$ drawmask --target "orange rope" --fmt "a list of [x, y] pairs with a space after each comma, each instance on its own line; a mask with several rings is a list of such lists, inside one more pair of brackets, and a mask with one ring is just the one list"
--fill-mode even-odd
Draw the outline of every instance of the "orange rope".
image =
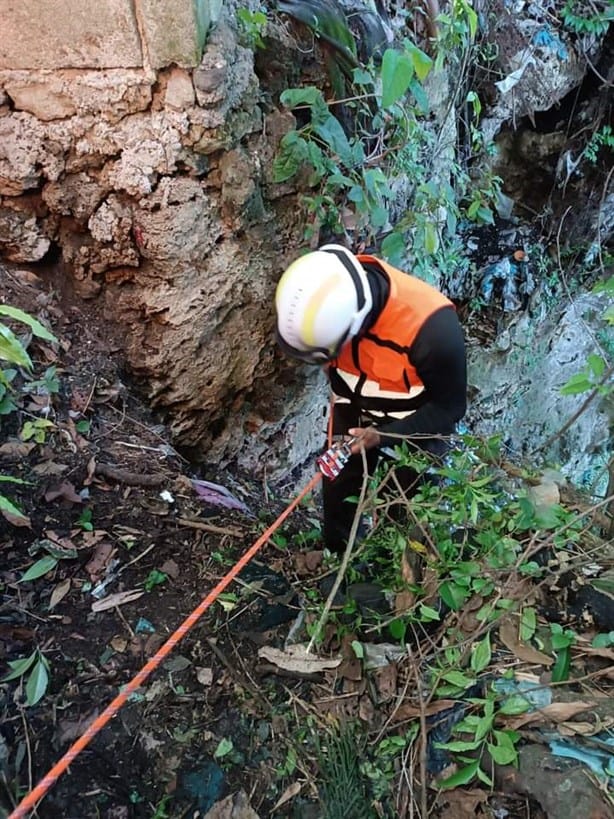
[[98, 732], [111, 720], [133, 692], [140, 687], [147, 678], [196, 623], [201, 616], [255, 555], [261, 547], [308, 493], [316, 487], [322, 476], [318, 471], [291, 503], [254, 543], [209, 593], [135, 676], [111, 702], [40, 781], [34, 789], [24, 797], [7, 819], [19, 819], [32, 810]]

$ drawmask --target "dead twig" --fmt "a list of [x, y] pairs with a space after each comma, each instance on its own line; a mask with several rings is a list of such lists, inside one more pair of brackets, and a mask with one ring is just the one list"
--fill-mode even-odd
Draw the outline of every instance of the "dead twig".
[[411, 647], [408, 642], [406, 647], [415, 681], [420, 711], [419, 717], [420, 727], [420, 751], [419, 756], [420, 778], [420, 805], [421, 819], [428, 819], [427, 767], [427, 745], [428, 737], [426, 721], [426, 713], [425, 708], [427, 703], [424, 702], [422, 685], [420, 677], [420, 671], [413, 654]]
[[246, 679], [242, 677], [237, 668], [233, 665], [225, 654], [213, 639], [207, 637], [206, 641], [212, 651], [229, 672], [232, 678], [240, 685], [246, 688], [262, 704], [267, 704], [259, 688]]
[[225, 535], [229, 535], [233, 537], [244, 537], [246, 532], [230, 527], [222, 527], [206, 523], [202, 521], [190, 518], [185, 518], [181, 517], [176, 519], [177, 523], [183, 526], [215, 534]]
[[346, 572], [352, 555], [357, 534], [361, 519], [369, 478], [365, 451], [363, 447], [361, 451], [363, 462], [363, 479], [357, 508], [339, 570], [311, 638], [307, 648], [307, 653], [311, 652], [326, 623], [336, 595], [340, 587]]
[[[33, 762], [31, 745], [27, 722], [23, 706], [19, 708], [20, 712], [24, 731], [24, 735], [26, 747], [28, 764], [28, 791], [31, 791], [34, 785], [33, 776]], [[35, 815], [38, 815], [35, 810]]]
[[114, 481], [131, 486], [157, 487], [168, 481], [168, 476], [162, 475], [146, 475], [111, 466], [112, 465], [101, 463], [97, 463], [94, 470], [96, 474]]

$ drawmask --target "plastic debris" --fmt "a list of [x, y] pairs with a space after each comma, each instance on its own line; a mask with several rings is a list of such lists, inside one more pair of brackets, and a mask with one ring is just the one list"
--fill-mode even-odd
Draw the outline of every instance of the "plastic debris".
[[199, 769], [186, 774], [182, 778], [180, 789], [195, 801], [199, 811], [204, 814], [213, 806], [221, 795], [224, 782], [224, 775], [222, 770], [214, 761], [207, 761]]
[[160, 498], [164, 501], [168, 502], [169, 503], [174, 503], [175, 500], [173, 495], [167, 490], [163, 490], [160, 494]]
[[426, 718], [427, 726], [434, 726], [428, 731], [427, 752], [427, 771], [434, 776], [440, 773], [450, 765], [453, 759], [450, 753], [447, 749], [436, 747], [441, 743], [446, 743], [450, 740], [454, 727], [463, 719], [468, 708], [467, 704], [459, 701], [452, 707]]
[[250, 509], [241, 501], [222, 485], [203, 480], [191, 479], [192, 485], [200, 499], [215, 506], [220, 506], [225, 508], [238, 510], [249, 516], [254, 516]]
[[[599, 741], [602, 745], [601, 749], [593, 748], [589, 749], [571, 740], [564, 740], [554, 739], [549, 741], [549, 745], [553, 754], [557, 756], [574, 759], [588, 766], [596, 776], [603, 779], [614, 776], [614, 738], [608, 734], [601, 734], [592, 738]], [[603, 745], [612, 747], [612, 751], [607, 750]]]
[[499, 694], [513, 696], [522, 696], [531, 706], [529, 710], [542, 709], [548, 706], [552, 703], [552, 691], [548, 687], [541, 684], [539, 680], [515, 679], [501, 679], [494, 680], [493, 685], [494, 690]]
[[506, 94], [518, 84], [522, 78], [528, 66], [536, 62], [530, 57], [525, 63], [502, 80], [498, 81], [494, 83], [502, 94]]
[[136, 624], [135, 629], [135, 633], [142, 633], [151, 634], [155, 633], [155, 627], [150, 621], [143, 617], [140, 617]]
[[567, 48], [557, 34], [553, 34], [547, 26], [543, 26], [533, 35], [533, 44], [539, 47], [543, 47], [555, 51], [558, 58], [563, 61], [569, 60], [569, 53]]
[[94, 586], [91, 591], [92, 596], [98, 599], [104, 598], [107, 593], [109, 585], [118, 577], [119, 573], [120, 560], [114, 557], [108, 564], [105, 571], [105, 575], [104, 579]]
[[523, 297], [528, 297], [535, 289], [535, 283], [525, 255], [522, 260], [516, 261], [507, 257], [487, 266], [481, 271], [482, 277], [480, 287], [480, 295], [487, 304], [492, 304], [496, 291], [501, 293], [502, 304], [504, 312], [513, 312], [519, 310], [523, 305]]

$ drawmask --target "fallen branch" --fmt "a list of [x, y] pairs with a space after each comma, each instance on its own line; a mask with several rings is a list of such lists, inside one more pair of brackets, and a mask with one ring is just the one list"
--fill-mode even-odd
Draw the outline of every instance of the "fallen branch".
[[157, 487], [167, 482], [168, 477], [164, 475], [149, 475], [133, 472], [102, 463], [97, 463], [94, 470], [95, 474], [123, 484], [134, 486]]

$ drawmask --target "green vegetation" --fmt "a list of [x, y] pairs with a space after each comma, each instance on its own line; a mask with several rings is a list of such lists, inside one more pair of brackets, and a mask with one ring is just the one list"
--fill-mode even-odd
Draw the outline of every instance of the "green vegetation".
[[[54, 378], [55, 370], [48, 369], [40, 382], [32, 379], [33, 362], [27, 350], [28, 340], [22, 340], [9, 326], [6, 321], [0, 320], [0, 417], [6, 417], [17, 411], [18, 407], [17, 401], [19, 392], [25, 394], [37, 388], [52, 385], [57, 387], [57, 382]], [[0, 316], [26, 326], [32, 335], [50, 342], [57, 342], [56, 337], [36, 319], [22, 310], [8, 305], [0, 305]], [[19, 508], [4, 494], [0, 492], [0, 513], [11, 523], [18, 526], [29, 526], [28, 519]], [[32, 438], [37, 442], [45, 441], [46, 430], [52, 425], [46, 418], [26, 422], [22, 431], [22, 440], [26, 441]], [[0, 475], [0, 482], [24, 485], [25, 481], [9, 475]], [[21, 387], [17, 386], [20, 369], [22, 373]]]
[[49, 662], [42, 652], [37, 649], [27, 657], [7, 662], [12, 670], [2, 678], [3, 682], [19, 679], [19, 685], [22, 690], [25, 680], [25, 706], [30, 707], [36, 705], [45, 694], [49, 681]]
[[[281, 94], [281, 103], [307, 121], [284, 136], [274, 167], [274, 179], [280, 183], [300, 175], [310, 191], [302, 200], [311, 218], [306, 237], [324, 228], [337, 233], [349, 228], [368, 242], [381, 242], [381, 253], [394, 263], [398, 263], [406, 252], [407, 236], [411, 236], [411, 255], [415, 266], [445, 267], [454, 255], [457, 226], [461, 217], [480, 223], [493, 223], [492, 205], [500, 189], [500, 180], [491, 174], [470, 174], [467, 162], [450, 161], [450, 175], [437, 175], [437, 158], [451, 149], [442, 144], [432, 124], [428, 81], [434, 67], [437, 73], [445, 61], [460, 64], [473, 45], [477, 30], [477, 16], [469, 3], [461, 0], [455, 2], [449, 15], [439, 15], [439, 35], [434, 59], [407, 39], [400, 48], [387, 48], [379, 60], [352, 67], [343, 97], [329, 102], [315, 86], [289, 89]], [[464, 99], [473, 110], [473, 119], [469, 126], [474, 152], [483, 147], [476, 124], [481, 108], [477, 92], [468, 90]], [[400, 196], [410, 204], [399, 214]]]
[[265, 45], [262, 38], [266, 30], [267, 19], [266, 14], [262, 11], [253, 11], [243, 8], [239, 8], [236, 12], [238, 22], [242, 41], [245, 46], [252, 49], [263, 49]]
[[[438, 698], [457, 701], [466, 714], [455, 725], [450, 739], [435, 746], [447, 751], [457, 764], [456, 772], [438, 783], [441, 788], [452, 788], [477, 780], [492, 786], [492, 764], [515, 764], [521, 735], [510, 724], [511, 719], [533, 708], [523, 692], [510, 694], [505, 685], [514, 686], [513, 665], [502, 664], [495, 647], [513, 624], [514, 639], [550, 667], [554, 684], [574, 680], [572, 648], [583, 641], [575, 629], [558, 622], [544, 621], [534, 603], [557, 576], [582, 569], [588, 552], [595, 553], [602, 543], [599, 527], [589, 517], [558, 503], [536, 504], [528, 488], [538, 480], [531, 471], [508, 463], [498, 437], [485, 440], [463, 434], [444, 464], [435, 464], [429, 455], [410, 453], [405, 444], [397, 446], [394, 466], [382, 466], [370, 482], [361, 513], [378, 521], [368, 536], [356, 547], [347, 582], [364, 580], [364, 572], [383, 586], [394, 609], [387, 615], [366, 610], [351, 599], [331, 614], [326, 629], [320, 621], [323, 602], [317, 595], [308, 595], [311, 612], [308, 630], [323, 646], [335, 629], [337, 642], [351, 644], [354, 657], [367, 667], [367, 646], [374, 634], [407, 650], [417, 678], [429, 693], [428, 702]], [[413, 722], [405, 735], [391, 735], [375, 762], [363, 760], [358, 768], [360, 776], [370, 781], [369, 792], [374, 799], [386, 794], [398, 768], [394, 763], [421, 731], [418, 722]], [[398, 469], [410, 466], [419, 477], [420, 486], [410, 504], [404, 498], [396, 478]], [[598, 645], [610, 646], [611, 634], [599, 634]], [[425, 644], [422, 638], [425, 632], [434, 637]], [[472, 624], [466, 625], [469, 610]]]
[[579, 3], [575, 0], [566, 0], [560, 12], [561, 18], [566, 28], [579, 36], [588, 35], [600, 36], [606, 33], [610, 24], [614, 19], [614, 8], [608, 0], [598, 0], [588, 3]]

